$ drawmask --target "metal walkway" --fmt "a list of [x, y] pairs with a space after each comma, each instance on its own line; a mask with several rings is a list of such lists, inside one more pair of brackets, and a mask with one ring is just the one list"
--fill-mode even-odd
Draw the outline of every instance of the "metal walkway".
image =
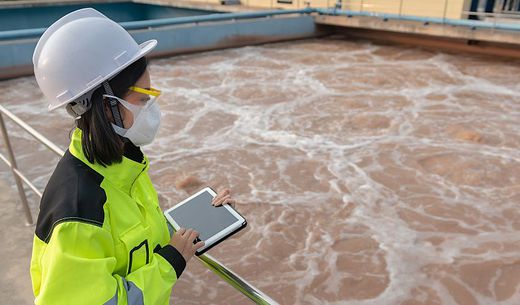
[[457, 19], [424, 17], [394, 14], [378, 13], [363, 11], [353, 11], [330, 9], [314, 9], [318, 14], [315, 18], [315, 24], [322, 25], [336, 26], [357, 29], [373, 30], [416, 35], [433, 36], [441, 38], [488, 42], [504, 44], [520, 45], [520, 24], [516, 23], [511, 23], [495, 22], [464, 19]]

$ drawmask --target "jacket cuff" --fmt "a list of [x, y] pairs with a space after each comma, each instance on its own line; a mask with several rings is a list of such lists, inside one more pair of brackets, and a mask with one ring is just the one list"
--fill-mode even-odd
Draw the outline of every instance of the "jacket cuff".
[[178, 279], [186, 267], [186, 262], [184, 258], [180, 252], [177, 249], [170, 245], [167, 245], [155, 251], [156, 253], [160, 255], [170, 263], [174, 269]]

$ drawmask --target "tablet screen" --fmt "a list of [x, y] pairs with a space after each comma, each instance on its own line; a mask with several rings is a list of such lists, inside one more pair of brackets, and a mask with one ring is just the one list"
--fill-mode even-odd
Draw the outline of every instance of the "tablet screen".
[[212, 206], [211, 202], [213, 198], [209, 192], [206, 191], [193, 198], [189, 201], [177, 207], [173, 211], [169, 211], [169, 216], [174, 219], [177, 224], [181, 227], [194, 229], [200, 233], [199, 238], [204, 241], [239, 220], [225, 208], [221, 206], [217, 207]]

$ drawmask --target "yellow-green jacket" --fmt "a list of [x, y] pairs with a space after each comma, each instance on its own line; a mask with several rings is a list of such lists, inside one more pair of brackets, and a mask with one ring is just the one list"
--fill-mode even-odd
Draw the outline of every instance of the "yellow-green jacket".
[[41, 203], [35, 232], [31, 265], [31, 275], [36, 304], [50, 304], [54, 305], [69, 304], [79, 305], [110, 304], [125, 304], [164, 305], [168, 303], [172, 287], [184, 269], [185, 262], [181, 254], [169, 244], [170, 234], [164, 217], [159, 206], [156, 192], [148, 176], [148, 160], [138, 148], [128, 143], [122, 162], [105, 167], [87, 162], [82, 150], [80, 129], [76, 129], [68, 150], [58, 164], [46, 187]]

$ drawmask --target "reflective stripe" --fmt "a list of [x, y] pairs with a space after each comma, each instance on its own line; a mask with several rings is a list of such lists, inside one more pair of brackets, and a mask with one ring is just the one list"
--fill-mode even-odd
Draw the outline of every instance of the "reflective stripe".
[[144, 305], [144, 300], [142, 291], [132, 282], [128, 281], [127, 282], [125, 278], [122, 278], [125, 287], [127, 292], [127, 304], [130, 305]]
[[117, 289], [115, 294], [111, 299], [104, 303], [104, 305], [117, 305], [118, 300], [117, 298], [118, 292]]
[[[144, 305], [143, 293], [142, 292], [133, 282], [128, 281], [124, 278], [122, 278], [123, 283], [126, 290], [127, 298], [127, 303], [125, 304], [132, 305]], [[115, 295], [111, 299], [107, 301], [104, 305], [117, 305], [118, 301], [118, 291], [116, 291]]]

